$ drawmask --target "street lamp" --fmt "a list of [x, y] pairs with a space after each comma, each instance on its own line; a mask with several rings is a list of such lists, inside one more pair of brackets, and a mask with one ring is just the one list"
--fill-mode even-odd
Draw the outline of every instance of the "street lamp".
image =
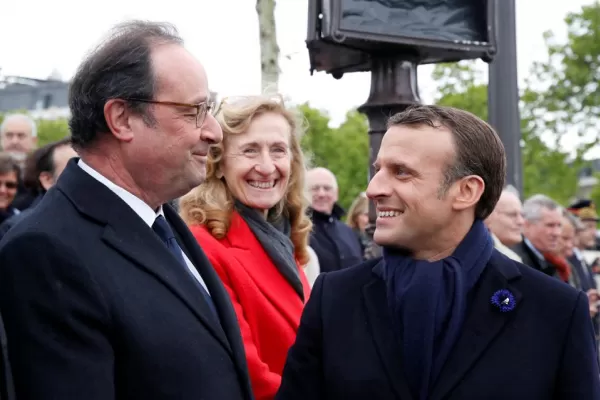
[[[495, 25], [496, 0], [309, 0], [307, 43], [312, 71], [324, 71], [339, 80], [346, 73], [371, 71], [371, 89], [367, 100], [359, 109], [369, 120], [370, 165], [376, 158], [389, 116], [405, 109], [411, 104], [420, 103], [417, 76], [417, 66], [421, 64], [448, 62], [480, 58], [487, 62], [491, 62], [496, 52]], [[372, 225], [376, 218], [375, 211], [371, 205], [369, 219]], [[369, 178], [374, 173], [370, 168]]]

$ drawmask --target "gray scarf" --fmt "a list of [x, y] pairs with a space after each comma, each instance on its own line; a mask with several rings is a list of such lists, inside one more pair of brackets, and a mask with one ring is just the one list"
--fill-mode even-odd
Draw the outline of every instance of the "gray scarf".
[[290, 238], [291, 226], [289, 220], [281, 215], [279, 218], [271, 218], [270, 214], [266, 220], [261, 212], [247, 206], [236, 200], [235, 205], [236, 209], [247, 224], [273, 262], [275, 266], [301, 298], [304, 302], [304, 296], [303, 287], [294, 255], [294, 247]]

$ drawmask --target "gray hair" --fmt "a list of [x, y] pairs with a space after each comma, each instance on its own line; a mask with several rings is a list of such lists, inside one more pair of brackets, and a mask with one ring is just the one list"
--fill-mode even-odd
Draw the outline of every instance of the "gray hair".
[[568, 220], [577, 232], [578, 232], [584, 229], [584, 225], [578, 217], [567, 210], [563, 208], [563, 214], [564, 218]]
[[559, 204], [546, 195], [540, 194], [536, 194], [526, 200], [523, 205], [523, 215], [525, 220], [531, 222], [539, 220], [541, 217], [541, 213], [543, 209], [547, 209], [552, 211], [560, 208]]
[[71, 113], [69, 124], [74, 148], [86, 148], [101, 135], [110, 132], [104, 116], [104, 106], [108, 100], [118, 98], [124, 100], [131, 111], [143, 117], [146, 124], [151, 127], [155, 122], [148, 109], [148, 104], [131, 99], [154, 100], [157, 83], [152, 66], [151, 53], [157, 44], [169, 43], [182, 45], [183, 41], [179, 36], [175, 27], [171, 24], [140, 21], [131, 21], [117, 25], [106, 40], [83, 60], [71, 82], [69, 93], [69, 105]]
[[520, 198], [520, 194], [518, 190], [514, 186], [509, 184], [504, 187], [503, 192], [510, 193], [514, 195], [518, 198]]
[[10, 114], [5, 117], [0, 127], [0, 134], [2, 134], [6, 131], [6, 127], [10, 122], [17, 121], [25, 121], [30, 125], [32, 137], [37, 137], [37, 127], [36, 123], [30, 116], [25, 114], [16, 113], [14, 114]]

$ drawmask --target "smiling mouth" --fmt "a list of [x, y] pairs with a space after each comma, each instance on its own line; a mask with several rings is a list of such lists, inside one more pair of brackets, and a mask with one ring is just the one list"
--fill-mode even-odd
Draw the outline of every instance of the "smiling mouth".
[[252, 187], [258, 189], [267, 190], [272, 188], [276, 186], [277, 180], [274, 180], [270, 181], [265, 181], [267, 182], [261, 181], [247, 181], [248, 184]]
[[391, 211], [378, 211], [377, 213], [377, 217], [380, 218], [391, 218], [396, 217], [402, 214], [403, 214], [403, 212], [394, 210], [389, 210]]

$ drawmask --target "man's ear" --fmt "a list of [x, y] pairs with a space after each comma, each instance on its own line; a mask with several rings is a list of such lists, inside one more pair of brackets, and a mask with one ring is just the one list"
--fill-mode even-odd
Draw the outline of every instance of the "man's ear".
[[455, 183], [452, 206], [454, 210], [462, 210], [476, 206], [480, 199], [485, 189], [485, 184], [482, 178], [476, 175], [472, 175], [461, 178], [458, 182]]
[[121, 99], [109, 99], [104, 106], [104, 115], [109, 129], [114, 137], [121, 141], [130, 142], [134, 136], [132, 128], [131, 130], [130, 119], [131, 113], [125, 101]]
[[54, 176], [50, 172], [44, 171], [39, 174], [38, 179], [40, 183], [44, 190], [48, 191], [54, 184], [55, 183]]

